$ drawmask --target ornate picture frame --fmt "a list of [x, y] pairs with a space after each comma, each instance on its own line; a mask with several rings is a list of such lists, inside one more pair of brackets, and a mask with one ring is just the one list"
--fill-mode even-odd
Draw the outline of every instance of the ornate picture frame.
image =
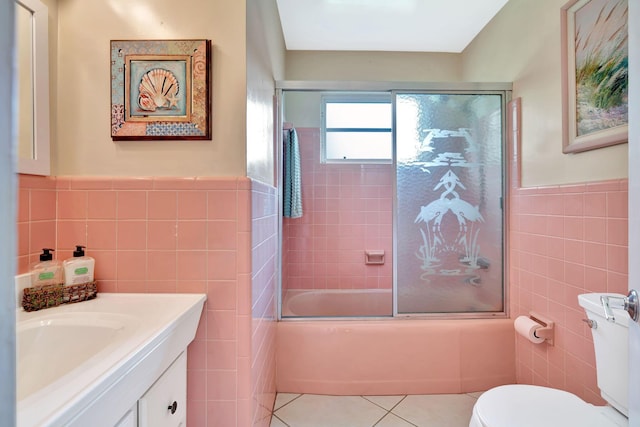
[[200, 40], [111, 40], [111, 136], [114, 141], [122, 140], [211, 140], [210, 95], [211, 41], [202, 39]]
[[563, 153], [575, 153], [628, 142], [628, 109], [627, 104], [628, 70], [627, 13], [629, 0], [571, 0], [561, 8], [562, 80], [563, 124]]

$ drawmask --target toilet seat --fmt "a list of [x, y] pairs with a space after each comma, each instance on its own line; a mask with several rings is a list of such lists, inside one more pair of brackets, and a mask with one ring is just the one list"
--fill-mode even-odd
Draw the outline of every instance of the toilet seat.
[[494, 388], [482, 394], [474, 406], [470, 427], [569, 427], [573, 426], [588, 427], [619, 427], [628, 425], [628, 420], [612, 408], [594, 406], [582, 400], [573, 394], [560, 390], [544, 387], [528, 385], [507, 385]]

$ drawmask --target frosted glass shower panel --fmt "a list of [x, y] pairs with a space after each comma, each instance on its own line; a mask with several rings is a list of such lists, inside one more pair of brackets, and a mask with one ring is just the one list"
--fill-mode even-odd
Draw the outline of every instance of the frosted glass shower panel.
[[503, 237], [502, 96], [493, 94], [398, 94], [396, 100], [396, 143], [397, 175], [396, 250], [397, 313], [446, 313], [503, 312]]

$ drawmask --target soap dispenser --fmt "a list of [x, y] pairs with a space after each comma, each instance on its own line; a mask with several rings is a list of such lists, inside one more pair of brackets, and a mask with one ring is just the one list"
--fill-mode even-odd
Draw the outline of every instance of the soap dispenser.
[[95, 262], [94, 258], [85, 255], [85, 246], [80, 245], [76, 245], [76, 249], [73, 253], [73, 257], [65, 260], [63, 264], [65, 276], [65, 284], [66, 286], [90, 283], [94, 281], [94, 272]]
[[60, 285], [64, 282], [62, 277], [63, 273], [61, 263], [57, 260], [53, 260], [53, 254], [51, 253], [55, 249], [43, 248], [43, 253], [39, 256], [40, 261], [32, 266], [31, 271], [31, 283], [32, 287], [39, 287], [51, 285]]

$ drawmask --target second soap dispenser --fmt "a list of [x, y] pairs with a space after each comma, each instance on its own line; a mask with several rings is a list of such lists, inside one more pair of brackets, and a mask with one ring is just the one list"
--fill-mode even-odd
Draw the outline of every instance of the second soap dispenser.
[[91, 257], [85, 255], [85, 246], [76, 245], [76, 249], [73, 253], [73, 257], [68, 259], [63, 262], [65, 277], [65, 284], [66, 286], [90, 283], [94, 281], [94, 274], [95, 260]]

